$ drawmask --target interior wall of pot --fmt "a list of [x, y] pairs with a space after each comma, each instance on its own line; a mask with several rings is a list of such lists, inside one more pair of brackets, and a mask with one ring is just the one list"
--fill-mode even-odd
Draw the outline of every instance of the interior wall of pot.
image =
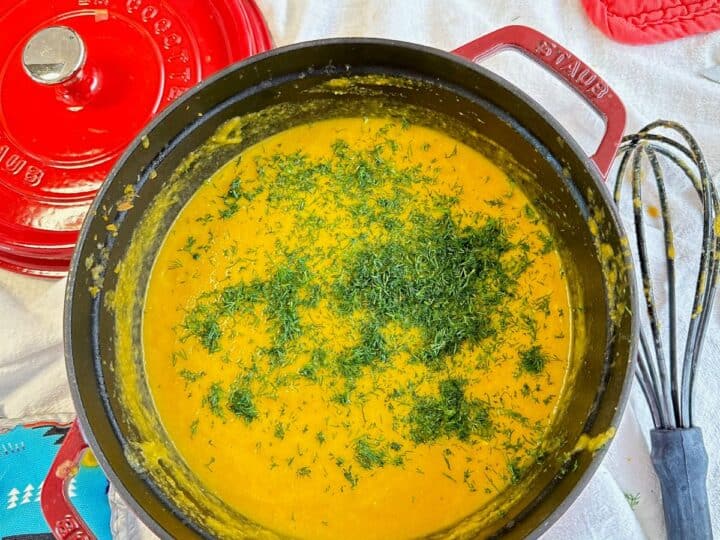
[[[612, 425], [626, 376], [631, 334], [629, 289], [622, 245], [612, 216], [605, 208], [605, 198], [587, 169], [587, 163], [539, 112], [521, 102], [511, 91], [467, 66], [408, 50], [379, 65], [383, 52], [372, 47], [343, 47], [321, 53], [297, 51], [278, 65], [271, 59], [227, 74], [200, 90], [147, 133], [149, 144], [136, 146], [114, 177], [101, 199], [110, 209], [126, 196], [125, 185], [132, 184], [136, 191], [132, 210], [113, 214], [118, 226], [117, 235], [108, 235], [99, 216], [86, 233], [97, 239], [85, 242], [79, 260], [92, 256], [110, 271], [102, 272], [99, 295], [89, 299], [84, 286], [94, 287], [92, 272], [79, 272], [74, 294], [79, 298], [71, 331], [76, 344], [82, 342], [83, 320], [92, 322], [93, 350], [73, 350], [75, 377], [88, 387], [80, 392], [94, 445], [101, 449], [104, 462], [140, 507], [170, 535], [204, 534], [233, 535], [255, 526], [216, 499], [205, 496], [163, 432], [144, 381], [141, 342], [141, 321], [144, 294], [154, 257], [169, 227], [189, 197], [215, 170], [246, 147], [290, 126], [335, 116], [396, 116], [440, 129], [487, 155], [526, 191], [560, 242], [571, 283], [578, 334], [568, 391], [551, 432], [562, 443], [529, 474], [528, 482], [497, 505], [503, 516], [487, 524], [478, 514], [456, 529], [486, 535], [502, 532], [511, 536], [525, 536], [551, 514], [576, 485], [593, 460], [588, 452], [572, 454], [580, 433], [601, 434]], [[236, 116], [245, 117], [232, 143], [219, 145], [211, 139], [218, 126]], [[304, 69], [313, 63], [306, 55], [321, 56], [320, 68]], [[136, 345], [121, 352], [123, 338]], [[272, 538], [273, 533], [257, 527], [255, 532]], [[348, 84], [327, 83], [349, 77]], [[616, 258], [607, 257], [607, 245]], [[127, 264], [129, 250], [136, 250]], [[443, 83], [435, 75], [441, 70]]]

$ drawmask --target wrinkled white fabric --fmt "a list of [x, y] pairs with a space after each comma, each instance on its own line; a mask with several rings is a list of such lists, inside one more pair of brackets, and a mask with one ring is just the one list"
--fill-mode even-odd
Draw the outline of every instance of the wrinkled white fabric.
[[[662, 118], [680, 121], [694, 133], [704, 149], [713, 175], [720, 169], [719, 104], [720, 86], [702, 78], [698, 72], [720, 60], [720, 32], [659, 45], [632, 47], [611, 42], [590, 24], [577, 0], [512, 1], [444, 0], [259, 0], [277, 46], [313, 39], [343, 36], [371, 36], [416, 42], [449, 51], [487, 32], [508, 24], [527, 24], [549, 35], [597, 70], [623, 100], [629, 112], [627, 132], [635, 131], [651, 120]], [[61, 319], [64, 283], [24, 278], [0, 270], [0, 418], [41, 417], [73, 412], [62, 357]], [[659, 489], [649, 457], [648, 436], [651, 423], [642, 395], [635, 387], [623, 422], [600, 469], [570, 508], [543, 537], [547, 539], [656, 539], [665, 537]], [[602, 123], [579, 99], [550, 76], [515, 53], [503, 53], [482, 63], [515, 83], [554, 114], [587, 151], [592, 151], [600, 136]], [[695, 424], [702, 426], [710, 459], [709, 479], [720, 477], [720, 425], [714, 416], [720, 408], [720, 315], [716, 310], [709, 330], [695, 393]], [[690, 187], [671, 177], [672, 190], [678, 271], [678, 297], [687, 321], [697, 265], [683, 263], [688, 258], [697, 259], [700, 234], [699, 205]], [[117, 538], [153, 538], [114, 493], [110, 496], [115, 509], [113, 529]], [[715, 536], [720, 537], [720, 484], [711, 480], [708, 485]], [[626, 494], [640, 498], [634, 509], [627, 503]], [[660, 262], [662, 251], [653, 247], [652, 261]], [[663, 291], [659, 296], [661, 311], [666, 307]], [[624, 206], [623, 217], [630, 218], [630, 209]]]

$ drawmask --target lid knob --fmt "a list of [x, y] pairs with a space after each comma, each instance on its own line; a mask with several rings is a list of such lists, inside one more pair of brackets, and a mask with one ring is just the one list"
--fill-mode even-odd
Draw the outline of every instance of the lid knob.
[[22, 60], [24, 70], [33, 81], [45, 86], [55, 88], [55, 97], [72, 111], [81, 110], [99, 90], [101, 79], [99, 71], [86, 64], [87, 53], [84, 42], [74, 29], [64, 26], [52, 26], [39, 31], [30, 38], [23, 51]]
[[38, 83], [48, 85], [60, 84], [69, 80], [81, 70], [86, 60], [86, 50], [85, 45], [79, 35], [71, 28], [64, 26], [53, 26], [41, 30], [32, 36], [24, 48], [22, 59], [24, 69], [31, 79]]

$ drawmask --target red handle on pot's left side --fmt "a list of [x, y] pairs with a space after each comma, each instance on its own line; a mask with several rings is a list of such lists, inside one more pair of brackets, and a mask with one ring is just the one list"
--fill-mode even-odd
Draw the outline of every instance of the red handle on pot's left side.
[[566, 49], [545, 35], [531, 28], [519, 25], [505, 27], [490, 33], [452, 51], [474, 62], [508, 48], [516, 49], [546, 68], [573, 89], [590, 104], [593, 109], [605, 119], [606, 130], [596, 152], [591, 158], [598, 168], [603, 177], [607, 176], [622, 138], [625, 126], [626, 116], [624, 105], [608, 84], [587, 65]]
[[43, 514], [51, 529], [53, 535], [56, 540], [95, 540], [95, 536], [84, 522], [70, 502], [67, 493], [67, 486], [72, 477], [77, 473], [78, 465], [83, 452], [87, 447], [79, 427], [77, 419], [72, 425], [65, 438], [43, 484], [41, 495], [41, 506]]

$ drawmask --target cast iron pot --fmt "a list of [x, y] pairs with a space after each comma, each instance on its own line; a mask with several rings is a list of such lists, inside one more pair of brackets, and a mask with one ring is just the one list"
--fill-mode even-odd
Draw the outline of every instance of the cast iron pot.
[[[81, 427], [71, 430], [60, 459], [75, 456], [87, 441], [114, 486], [148, 526], [161, 536], [178, 538], [213, 537], [228, 523], [242, 524], [231, 536], [276, 537], [271, 524], [253, 524], [204, 491], [165, 436], [144, 381], [140, 332], [143, 300], [151, 266], [168, 227], [194, 191], [216, 169], [247, 146], [288, 127], [323, 118], [407, 110], [419, 122], [439, 128], [488, 155], [522, 185], [558, 239], [573, 271], [574, 300], [584, 311], [574, 319], [579, 332], [586, 332], [586, 347], [577, 347], [571, 390], [552, 430], [562, 443], [523, 484], [524, 493], [497, 519], [466, 530], [462, 537], [539, 536], [569, 507], [598, 466], [604, 450], [593, 453], [576, 448], [581, 435], [611, 436], [620, 419], [632, 379], [636, 330], [633, 270], [621, 224], [602, 183], [624, 128], [625, 112], [619, 99], [595, 73], [552, 40], [526, 27], [506, 27], [450, 53], [408, 43], [374, 39], [334, 39], [299, 44], [273, 50], [233, 66], [196, 87], [157, 118], [123, 155], [101, 190], [83, 226], [68, 282], [65, 317], [65, 344], [68, 372]], [[480, 57], [508, 45], [522, 51], [564, 79], [606, 119], [606, 132], [595, 156], [589, 159], [564, 129], [528, 96], [473, 62]], [[62, 489], [62, 477], [43, 491], [43, 506], [56, 533], [64, 538], [84, 528], [81, 518], [51, 494]], [[186, 159], [205, 144], [225, 121], [253, 114], [241, 134], [231, 132], [223, 144]], [[134, 344], [124, 365], [119, 361], [121, 342]], [[146, 224], [148, 211], [163, 203], [160, 218]], [[118, 306], [118, 290], [133, 291], [123, 308]], [[141, 244], [129, 267], [124, 262], [132, 246]], [[433, 537], [444, 537], [458, 528], [434, 533]], [[336, 79], [348, 79], [348, 85], [327, 83]]]

